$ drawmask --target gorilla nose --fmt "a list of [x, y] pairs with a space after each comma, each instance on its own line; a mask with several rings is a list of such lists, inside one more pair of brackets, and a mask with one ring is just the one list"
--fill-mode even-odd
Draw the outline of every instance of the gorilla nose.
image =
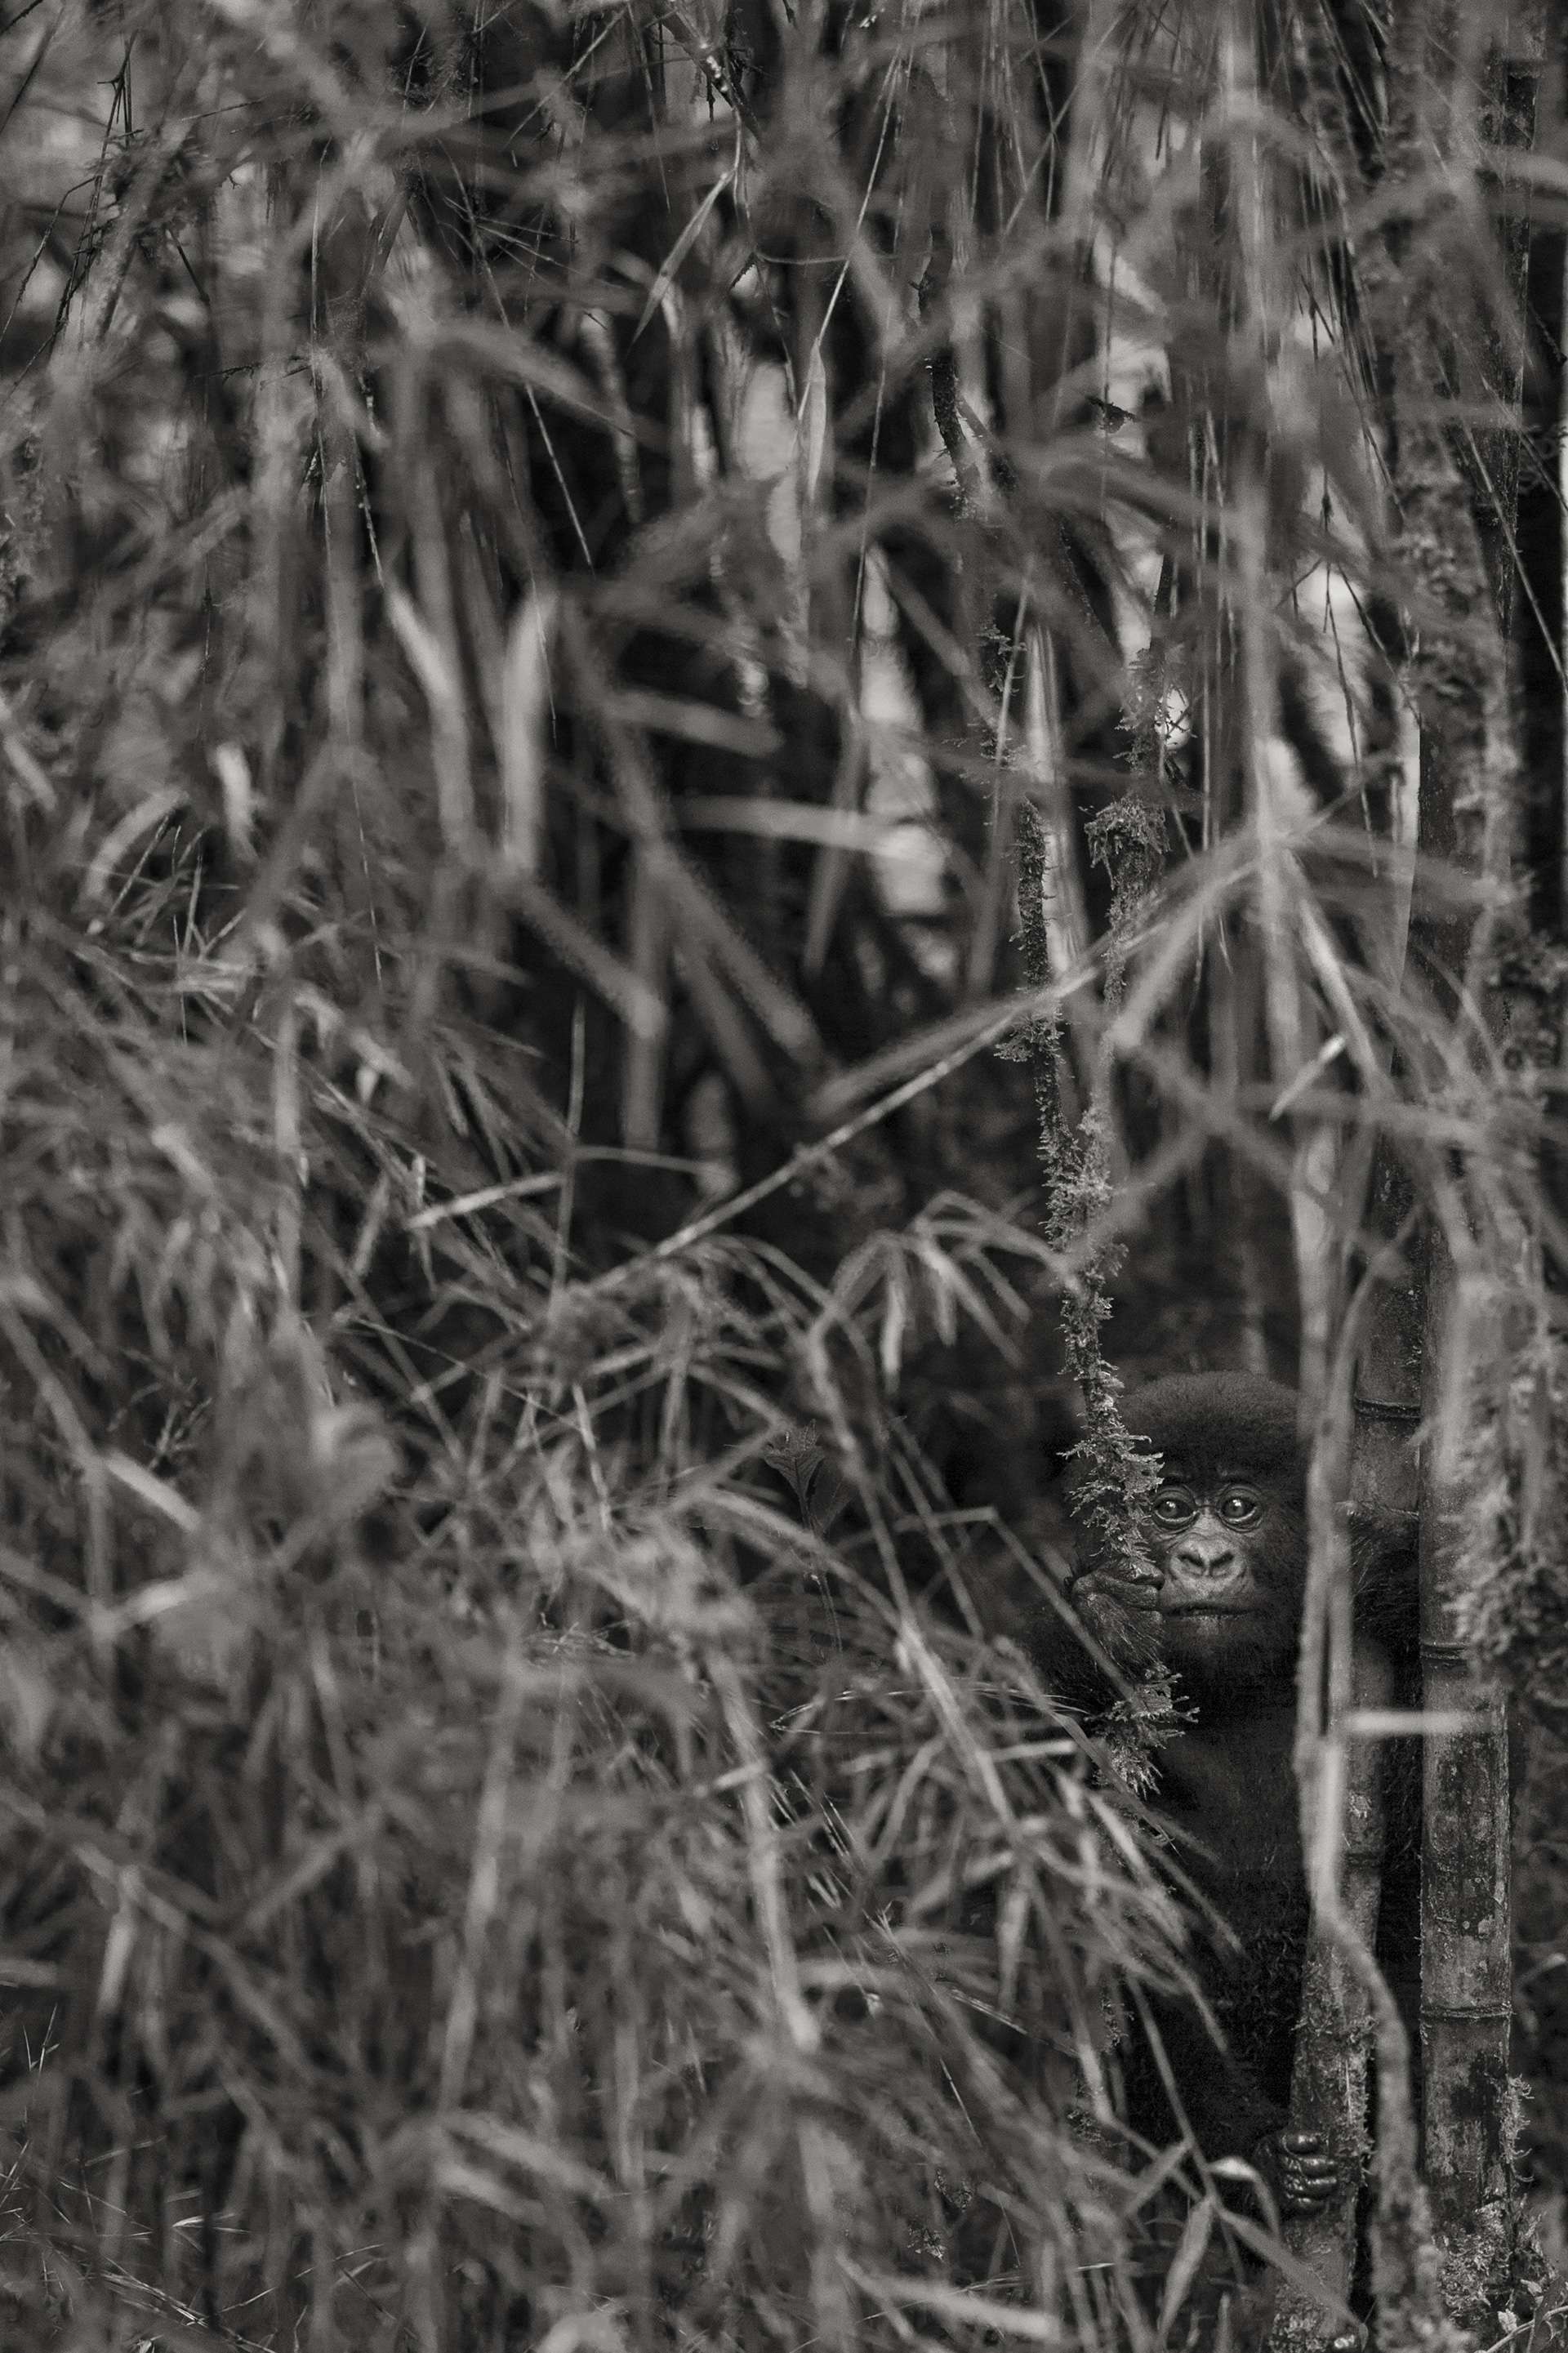
[[1215, 1578], [1223, 1577], [1236, 1567], [1237, 1557], [1235, 1548], [1224, 1539], [1190, 1539], [1177, 1549], [1175, 1558], [1179, 1564], [1199, 1577]]

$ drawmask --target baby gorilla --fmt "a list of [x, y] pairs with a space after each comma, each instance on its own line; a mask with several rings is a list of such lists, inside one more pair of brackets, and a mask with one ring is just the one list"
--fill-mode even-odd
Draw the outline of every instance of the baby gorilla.
[[[1283, 2211], [1311, 2211], [1338, 2195], [1337, 2169], [1318, 2136], [1288, 2128], [1291, 2065], [1309, 1926], [1294, 1759], [1298, 1634], [1305, 1576], [1304, 1461], [1293, 1391], [1254, 1376], [1208, 1374], [1160, 1379], [1127, 1396], [1126, 1426], [1163, 1456], [1163, 1472], [1146, 1525], [1157, 1578], [1136, 1581], [1090, 1564], [1073, 1588], [1092, 1626], [1121, 1609], [1136, 1612], [1194, 1714], [1160, 1752], [1156, 1809], [1172, 1829], [1178, 1860], [1237, 1940], [1207, 1939], [1196, 1956], [1197, 1973], [1225, 2035], [1223, 2050], [1193, 2004], [1157, 2001], [1153, 2016], [1185, 2122], [1207, 2158], [1243, 2158], [1267, 2179]], [[1181, 2129], [1152, 2048], [1140, 2039], [1127, 2053], [1128, 2122], [1148, 2140], [1164, 2145]]]

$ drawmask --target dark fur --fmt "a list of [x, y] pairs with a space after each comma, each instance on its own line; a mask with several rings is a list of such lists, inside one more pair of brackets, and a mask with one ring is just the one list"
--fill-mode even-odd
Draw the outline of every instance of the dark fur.
[[[1306, 1455], [1300, 1440], [1295, 1392], [1246, 1374], [1209, 1374], [1157, 1380], [1126, 1397], [1124, 1420], [1163, 1456], [1163, 1483], [1184, 1485], [1199, 1506], [1187, 1528], [1148, 1527], [1162, 1581], [1156, 1611], [1147, 1587], [1137, 1617], [1152, 1633], [1191, 1718], [1160, 1753], [1154, 1806], [1171, 1832], [1173, 1857], [1227, 1927], [1199, 1935], [1193, 1957], [1206, 1999], [1224, 2032], [1222, 2050], [1194, 2004], [1159, 2002], [1153, 2018], [1179, 2099], [1177, 2117], [1147, 2038], [1130, 2042], [1126, 2067], [1127, 2121], [1145, 2141], [1164, 2146], [1189, 2126], [1208, 2159], [1238, 2156], [1258, 2164], [1279, 2189], [1309, 1917], [1292, 1757], [1299, 1629], [1307, 1559], [1304, 1502]], [[1358, 1637], [1414, 1657], [1414, 1594], [1409, 1568], [1385, 1546], [1358, 1546]], [[1409, 1744], [1388, 1744], [1392, 1847], [1380, 1948], [1401, 1940], [1400, 1974], [1410, 1979], [1414, 1960], [1409, 1888], [1418, 1837], [1412, 1814]], [[1119, 1602], [1134, 1615], [1133, 1590], [1109, 1566], [1091, 1563], [1079, 1588], [1098, 1631]], [[1245, 1481], [1259, 1500], [1253, 1524], [1222, 1530], [1218, 1500], [1229, 1481]], [[1080, 1662], [1065, 1678], [1082, 1696]]]
[[1123, 1401], [1123, 1419], [1130, 1433], [1144, 1439], [1164, 1456], [1167, 1476], [1177, 1467], [1202, 1477], [1237, 1467], [1237, 1457], [1275, 1485], [1299, 1507], [1303, 1500], [1306, 1461], [1299, 1433], [1299, 1400], [1296, 1391], [1260, 1376], [1235, 1373], [1209, 1373], [1162, 1377], [1129, 1393]]

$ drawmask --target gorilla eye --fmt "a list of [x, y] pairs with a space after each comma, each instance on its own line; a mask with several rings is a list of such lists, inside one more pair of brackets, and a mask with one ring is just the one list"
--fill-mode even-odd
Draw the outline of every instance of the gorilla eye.
[[1167, 1527], [1180, 1527], [1191, 1522], [1195, 1516], [1195, 1507], [1190, 1495], [1182, 1489], [1166, 1489], [1157, 1493], [1152, 1507], [1152, 1515], [1158, 1524]]
[[1217, 1517], [1226, 1525], [1239, 1527], [1251, 1525], [1261, 1516], [1262, 1500], [1257, 1492], [1246, 1487], [1231, 1487], [1219, 1497], [1216, 1507]]

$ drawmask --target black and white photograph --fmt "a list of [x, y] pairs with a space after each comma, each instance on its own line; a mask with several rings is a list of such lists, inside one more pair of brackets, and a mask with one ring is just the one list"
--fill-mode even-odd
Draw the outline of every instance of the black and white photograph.
[[1561, 0], [0, 0], [0, 2353], [1568, 2353], [1568, 6]]

